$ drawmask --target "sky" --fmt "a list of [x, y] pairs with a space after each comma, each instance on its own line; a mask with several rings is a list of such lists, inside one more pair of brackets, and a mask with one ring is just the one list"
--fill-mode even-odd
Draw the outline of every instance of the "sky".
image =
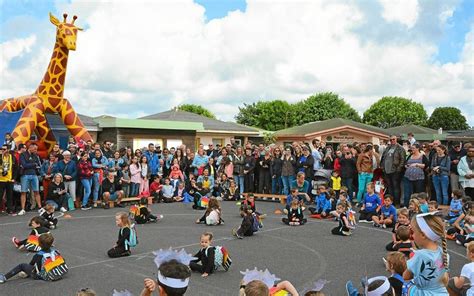
[[5, 98], [31, 94], [41, 80], [48, 65], [55, 39], [55, 27], [49, 22], [48, 11], [61, 19], [64, 12], [79, 17], [75, 24], [85, 29], [78, 35], [76, 51], [69, 53], [65, 95], [72, 103], [77, 112], [91, 116], [106, 114], [119, 117], [134, 118], [168, 110], [183, 103], [199, 104], [212, 111], [220, 120], [233, 121], [239, 106], [262, 100], [281, 99], [293, 103], [320, 92], [336, 92], [362, 115], [369, 106], [384, 96], [402, 96], [423, 104], [429, 115], [437, 106], [457, 106], [466, 117], [470, 125], [474, 127], [474, 0], [194, 0], [144, 0], [88, 1], [0, 0], [0, 97]]

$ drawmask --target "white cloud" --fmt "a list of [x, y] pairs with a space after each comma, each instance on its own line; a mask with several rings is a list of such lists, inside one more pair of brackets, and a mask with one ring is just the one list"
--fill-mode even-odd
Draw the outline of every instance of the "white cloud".
[[[419, 12], [419, 7], [418, 0], [379, 0], [383, 8], [383, 11], [382, 15], [384, 19], [390, 22], [398, 22], [408, 27], [408, 28], [412, 28], [416, 23], [418, 18]], [[444, 14], [442, 17], [446, 17]]]
[[[77, 25], [85, 27], [85, 31], [79, 33], [76, 52], [70, 53], [65, 94], [71, 101], [78, 112], [94, 116], [102, 114], [122, 115], [132, 118], [163, 111], [182, 103], [196, 103], [207, 107], [221, 119], [232, 120], [240, 105], [258, 100], [283, 99], [293, 103], [321, 91], [332, 91], [340, 94], [361, 113], [383, 95], [405, 96], [423, 103], [429, 111], [439, 105], [465, 107], [473, 105], [472, 43], [473, 30], [466, 38], [466, 45], [459, 63], [441, 64], [432, 60], [437, 50], [435, 41], [396, 39], [407, 32], [416, 30], [422, 14], [416, 1], [399, 3], [390, 9], [391, 16], [386, 16], [386, 10], [378, 12], [380, 25], [389, 26], [394, 22], [403, 23], [405, 28], [392, 37], [393, 41], [388, 43], [368, 38], [355, 29], [369, 21], [366, 12], [354, 2], [344, 3], [337, 1], [289, 1], [267, 2], [248, 0], [246, 12], [235, 11], [223, 18], [206, 22], [203, 7], [188, 0], [184, 1], [116, 1], [91, 5], [82, 1], [62, 4], [59, 10], [78, 15]], [[27, 67], [13, 68], [10, 62], [17, 57], [2, 57], [2, 82], [0, 86], [0, 97], [23, 95], [26, 90], [33, 91], [42, 77], [50, 57], [53, 39], [49, 40], [20, 46], [11, 41], [1, 44], [2, 50], [32, 56]], [[443, 19], [425, 17], [424, 24], [431, 22], [437, 26]], [[463, 110], [472, 122], [474, 111]], [[397, 16], [399, 9], [404, 11], [403, 16]], [[49, 34], [55, 34], [51, 24]], [[453, 9], [443, 6], [442, 11]]]

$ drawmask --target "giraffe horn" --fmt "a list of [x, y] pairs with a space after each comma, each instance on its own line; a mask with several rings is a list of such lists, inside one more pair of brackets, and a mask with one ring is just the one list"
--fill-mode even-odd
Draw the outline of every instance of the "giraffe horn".
[[73, 19], [71, 24], [75, 24], [74, 23], [78, 17], [75, 15], [74, 14]]
[[64, 19], [64, 23], [65, 23], [68, 15], [69, 14], [65, 13], [63, 15]]

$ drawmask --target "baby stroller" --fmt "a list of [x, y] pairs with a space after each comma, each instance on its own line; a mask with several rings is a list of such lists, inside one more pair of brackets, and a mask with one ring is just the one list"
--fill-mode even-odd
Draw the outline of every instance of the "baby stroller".
[[329, 185], [330, 183], [331, 178], [332, 170], [322, 169], [315, 171], [315, 175], [312, 182], [312, 194], [315, 195], [317, 194], [317, 190], [318, 186], [323, 185]]

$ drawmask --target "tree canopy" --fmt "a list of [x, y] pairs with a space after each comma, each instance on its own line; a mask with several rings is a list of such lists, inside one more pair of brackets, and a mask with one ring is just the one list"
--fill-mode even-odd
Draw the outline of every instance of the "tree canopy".
[[428, 118], [427, 114], [422, 104], [415, 102], [410, 99], [399, 97], [384, 97], [370, 106], [363, 114], [363, 121], [364, 123], [382, 128], [387, 128], [409, 124], [413, 124], [425, 126]]
[[437, 129], [441, 128], [444, 130], [465, 130], [469, 128], [466, 118], [462, 115], [460, 109], [453, 107], [437, 107], [433, 112], [428, 120], [427, 124], [430, 128]]
[[192, 104], [183, 104], [178, 106], [178, 110], [185, 111], [201, 115], [212, 119], [216, 119], [216, 117], [212, 112], [205, 108], [200, 105]]

